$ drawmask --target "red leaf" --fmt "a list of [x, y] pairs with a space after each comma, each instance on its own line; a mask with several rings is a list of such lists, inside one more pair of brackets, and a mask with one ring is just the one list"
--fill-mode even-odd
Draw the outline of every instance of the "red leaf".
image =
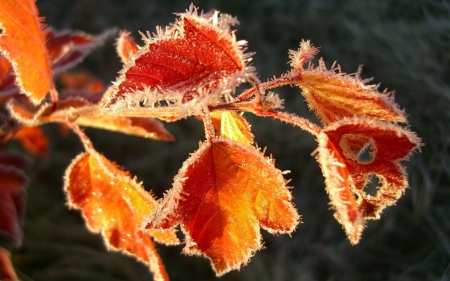
[[67, 30], [57, 31], [49, 28], [46, 30], [47, 36], [46, 46], [48, 50], [52, 64], [53, 71], [57, 74], [67, 70], [80, 62], [96, 48], [104, 44], [105, 41], [116, 33], [116, 29], [110, 29], [105, 31], [97, 36], [93, 36], [84, 32]]
[[248, 77], [253, 75], [250, 68], [245, 65], [249, 56], [243, 54], [242, 47], [246, 43], [243, 41], [237, 42], [234, 36], [229, 29], [229, 25], [237, 22], [227, 15], [218, 16], [218, 11], [210, 17], [198, 16], [192, 5], [191, 11], [181, 14], [178, 21], [164, 31], [160, 28], [156, 37], [152, 38], [145, 38], [145, 46], [129, 60], [117, 82], [115, 90], [105, 103], [107, 107], [126, 98], [128, 105], [131, 101], [138, 107], [140, 101], [145, 100], [150, 107], [162, 100], [170, 101], [170, 103], [185, 103], [193, 99], [209, 101], [228, 93]]
[[202, 255], [209, 258], [217, 275], [221, 275], [231, 270], [240, 268], [241, 264], [246, 264], [255, 251], [261, 248], [261, 235], [259, 230], [260, 226], [272, 233], [291, 233], [300, 219], [291, 201], [291, 195], [285, 185], [286, 183], [280, 171], [274, 167], [272, 160], [264, 157], [261, 152], [253, 147], [238, 142], [225, 139], [213, 139], [211, 143], [203, 143], [197, 151], [186, 160], [175, 179], [172, 189], [163, 200], [156, 211], [149, 219], [148, 228], [170, 228], [180, 224], [186, 238], [186, 245], [183, 252], [189, 255]]
[[[333, 123], [322, 131], [329, 138], [331, 152], [338, 156], [345, 166], [348, 173], [348, 180], [351, 184], [352, 192], [357, 196], [357, 205], [365, 219], [378, 219], [382, 210], [386, 207], [394, 204], [404, 192], [408, 184], [405, 171], [400, 162], [406, 160], [414, 150], [418, 149], [420, 145], [420, 140], [415, 134], [408, 130], [391, 123], [387, 123], [367, 118], [354, 117]], [[371, 195], [365, 190], [372, 176], [377, 177], [381, 184], [375, 195]]]
[[0, 25], [3, 31], [0, 37], [0, 48], [1, 54], [7, 58], [13, 66], [16, 77], [16, 83], [25, 94], [30, 98], [33, 103], [37, 104], [41, 102], [50, 90], [54, 89], [51, 65], [45, 43], [45, 38], [42, 28], [42, 19], [38, 17], [38, 12], [34, 0], [4, 0], [0, 2]]
[[11, 165], [6, 165], [0, 164], [0, 230], [12, 236], [18, 246], [21, 244], [22, 238], [22, 232], [21, 227], [25, 211], [25, 200], [26, 196], [25, 191], [25, 187], [28, 183], [28, 178], [23, 172], [23, 171]]
[[156, 201], [142, 187], [129, 177], [128, 173], [123, 171], [116, 165], [91, 148], [89, 151], [80, 155], [75, 159], [67, 170], [65, 176], [65, 188], [70, 205], [76, 209], [80, 209], [90, 230], [94, 232], [101, 232], [108, 247], [112, 249], [119, 250], [134, 256], [149, 266], [154, 275], [155, 280], [168, 280], [167, 274], [150, 235], [156, 236], [157, 240], [170, 244], [177, 244], [178, 240], [173, 230], [143, 232], [139, 227], [145, 215], [151, 213], [156, 206]]

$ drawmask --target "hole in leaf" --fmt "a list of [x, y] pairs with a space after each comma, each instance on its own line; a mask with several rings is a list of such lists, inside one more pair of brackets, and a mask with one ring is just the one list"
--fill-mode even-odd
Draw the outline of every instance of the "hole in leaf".
[[361, 164], [367, 164], [371, 163], [374, 159], [376, 154], [376, 147], [373, 139], [369, 137], [363, 135], [357, 134], [344, 134], [340, 140], [339, 145], [343, 151], [344, 156], [349, 159], [356, 161]]
[[368, 195], [372, 196], [376, 196], [376, 195], [378, 191], [383, 185], [383, 179], [380, 179], [379, 176], [373, 173], [372, 173], [367, 176], [367, 180], [364, 186], [363, 191]]

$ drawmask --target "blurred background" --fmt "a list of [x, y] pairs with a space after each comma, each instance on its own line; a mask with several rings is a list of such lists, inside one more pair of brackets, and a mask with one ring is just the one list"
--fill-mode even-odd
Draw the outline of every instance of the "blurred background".
[[[316, 147], [314, 137], [300, 130], [273, 120], [246, 115], [251, 123], [256, 142], [275, 158], [278, 169], [292, 171], [286, 177], [290, 179], [296, 207], [302, 216], [302, 222], [291, 236], [285, 235], [273, 236], [262, 230], [265, 249], [258, 251], [247, 266], [216, 279], [207, 259], [180, 255], [183, 246], [168, 247], [157, 245], [172, 280], [278, 280], [450, 280], [450, 2], [443, 0], [345, 0], [240, 0], [230, 1], [220, 0], [204, 1], [196, 0], [194, 4], [205, 11], [215, 9], [238, 17], [237, 37], [248, 41], [248, 52], [255, 52], [253, 63], [263, 81], [289, 71], [288, 49], [297, 49], [301, 39], [308, 39], [321, 50], [318, 56], [324, 59], [328, 67], [337, 60], [343, 72], [352, 73], [363, 64], [362, 78], [374, 77], [373, 84], [381, 83], [380, 89], [395, 90], [396, 101], [409, 115], [409, 127], [421, 137], [425, 145], [420, 154], [415, 154], [407, 164], [410, 187], [396, 205], [385, 209], [379, 221], [369, 221], [359, 244], [352, 247], [332, 213], [319, 167], [311, 154]], [[51, 281], [62, 280], [153, 280], [145, 266], [122, 254], [107, 251], [100, 236], [87, 230], [78, 211], [70, 211], [65, 203], [62, 176], [71, 159], [82, 151], [81, 143], [73, 134], [62, 138], [57, 125], [52, 124], [42, 127], [50, 137], [50, 151], [47, 158], [35, 160], [29, 187], [23, 246], [19, 249], [9, 248], [15, 268], [21, 280]], [[85, 129], [97, 150], [135, 175], [159, 197], [171, 186], [173, 177], [189, 154], [198, 148], [198, 142], [204, 139], [202, 124], [193, 118], [166, 125], [178, 141], [171, 143], [156, 141], [99, 130]], [[175, 21], [175, 12], [184, 12], [192, 2], [177, 0], [154, 1], [148, 0], [121, 1], [117, 0], [38, 0], [37, 5], [47, 24], [56, 29], [68, 28], [96, 34], [112, 26], [130, 31], [142, 46], [138, 30], [154, 32], [157, 25], [164, 26]], [[86, 59], [77, 69], [87, 70], [108, 84], [115, 79], [122, 66], [114, 48], [114, 40], [110, 40]], [[285, 101], [286, 110], [318, 121], [308, 109], [298, 88], [285, 87], [276, 90]]]

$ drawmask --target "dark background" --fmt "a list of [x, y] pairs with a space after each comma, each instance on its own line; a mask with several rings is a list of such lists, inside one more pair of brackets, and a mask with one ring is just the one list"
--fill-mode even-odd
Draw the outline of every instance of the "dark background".
[[[247, 266], [219, 278], [215, 277], [207, 259], [180, 255], [183, 246], [169, 247], [157, 245], [172, 280], [449, 280], [450, 270], [450, 75], [450, 5], [449, 1], [429, 0], [336, 1], [328, 0], [283, 1], [279, 0], [218, 1], [194, 1], [195, 5], [206, 11], [214, 8], [237, 17], [241, 24], [236, 27], [238, 39], [247, 39], [249, 52], [256, 52], [253, 63], [262, 81], [289, 71], [287, 50], [297, 49], [301, 39], [308, 39], [321, 50], [317, 57], [323, 57], [329, 67], [336, 59], [344, 72], [354, 73], [360, 64], [364, 65], [362, 78], [375, 77], [373, 83], [382, 83], [380, 89], [396, 90], [396, 100], [409, 115], [409, 127], [420, 136], [425, 144], [420, 154], [415, 154], [407, 164], [410, 186], [395, 206], [386, 208], [379, 221], [369, 221], [359, 245], [351, 246], [341, 227], [333, 217], [320, 169], [311, 154], [316, 147], [314, 137], [297, 129], [273, 120], [248, 115], [257, 143], [276, 159], [276, 166], [282, 170], [292, 170], [288, 177], [293, 188], [294, 200], [303, 221], [292, 235], [273, 236], [263, 231], [265, 249], [258, 251]], [[20, 277], [26, 280], [153, 280], [145, 266], [124, 255], [106, 251], [100, 236], [87, 231], [78, 212], [68, 210], [62, 190], [62, 175], [73, 157], [83, 150], [76, 136], [60, 137], [57, 125], [51, 124], [43, 127], [50, 137], [50, 154], [47, 159], [36, 159], [29, 184], [24, 243], [21, 249], [10, 248], [14, 265]], [[159, 197], [171, 186], [173, 177], [191, 152], [195, 151], [203, 137], [203, 124], [191, 118], [167, 125], [178, 141], [172, 143], [161, 142], [99, 130], [87, 129], [96, 149], [131, 172]], [[48, 0], [38, 0], [37, 5], [47, 24], [57, 29], [69, 28], [95, 34], [112, 27], [129, 30], [139, 40], [138, 30], [154, 32], [157, 25], [164, 26], [175, 20], [174, 12], [183, 12], [190, 6], [190, 1]], [[86, 59], [77, 69], [88, 70], [108, 84], [116, 78], [122, 66], [114, 50], [114, 41], [110, 40]], [[277, 91], [285, 101], [286, 110], [315, 120], [305, 104], [298, 88], [285, 87]]]

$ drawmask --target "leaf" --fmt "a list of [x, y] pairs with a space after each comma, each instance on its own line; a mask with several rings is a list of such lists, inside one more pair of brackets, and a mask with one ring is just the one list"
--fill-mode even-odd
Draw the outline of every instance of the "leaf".
[[[341, 194], [347, 194], [341, 197], [348, 206], [348, 217], [353, 218], [355, 212], [354, 203], [355, 199], [361, 216], [365, 219], [378, 219], [382, 210], [386, 207], [394, 204], [404, 192], [407, 185], [407, 176], [401, 162], [408, 159], [412, 152], [420, 147], [420, 139], [412, 132], [397, 125], [367, 118], [353, 117], [336, 122], [325, 128], [321, 133], [319, 139], [320, 151], [319, 159], [327, 158], [327, 154], [335, 158], [327, 161], [338, 167], [338, 175], [333, 175], [329, 164], [325, 166], [325, 160], [319, 161], [326, 178], [328, 190], [341, 190]], [[381, 186], [377, 187], [376, 195], [367, 191], [370, 181], [374, 177], [378, 179]], [[332, 201], [339, 213], [342, 206]], [[338, 214], [341, 221], [347, 222], [343, 215]], [[355, 198], [351, 199], [349, 187]], [[342, 178], [338, 181], [330, 178], [331, 176], [335, 178]]]
[[128, 31], [121, 31], [119, 34], [119, 38], [117, 39], [116, 48], [118, 54], [121, 60], [124, 64], [129, 60], [131, 56], [135, 54], [139, 51], [139, 47], [135, 42], [135, 41]]
[[0, 164], [0, 231], [5, 232], [13, 238], [17, 246], [20, 246], [22, 241], [22, 232], [21, 228], [23, 221], [25, 210], [25, 200], [26, 196], [25, 191], [25, 187], [28, 183], [28, 178], [23, 171], [11, 165]]
[[6, 58], [1, 55], [0, 56], [0, 105], [2, 104], [7, 100], [14, 95], [19, 93], [20, 91], [18, 87], [14, 84], [15, 80], [15, 76], [13, 72], [13, 70], [10, 63]]
[[104, 44], [106, 40], [113, 36], [117, 31], [115, 28], [107, 30], [96, 36], [91, 35], [80, 31], [64, 30], [60, 31], [56, 31], [50, 28], [46, 28], [46, 45], [51, 61], [53, 70], [56, 75], [74, 66], [80, 62], [96, 48]]
[[209, 142], [201, 144], [199, 149], [186, 160], [176, 177], [172, 188], [158, 207], [155, 213], [148, 218], [147, 228], [171, 228], [179, 224], [185, 235], [186, 245], [182, 252], [189, 255], [201, 255], [210, 259], [213, 267], [218, 276], [222, 275], [231, 270], [240, 268], [241, 264], [246, 264], [255, 251], [261, 249], [261, 236], [259, 228], [261, 227], [273, 234], [280, 233], [291, 233], [299, 222], [299, 216], [291, 201], [291, 194], [286, 187], [286, 183], [280, 171], [274, 167], [272, 160], [264, 157], [261, 152], [253, 147], [238, 142], [225, 139], [214, 139]]
[[[55, 109], [52, 103], [42, 105], [38, 113], [30, 111], [19, 103], [13, 100], [8, 103], [8, 108], [12, 116], [21, 122], [31, 126], [41, 125], [45, 123], [54, 122], [64, 123], [68, 121], [72, 121], [78, 125], [109, 130], [112, 131], [148, 138], [160, 140], [173, 141], [174, 137], [168, 132], [160, 121], [153, 118], [144, 118], [126, 117], [106, 115], [102, 115], [98, 106], [81, 97], [72, 96], [68, 96], [59, 101]], [[96, 100], [95, 95], [92, 100]]]
[[41, 128], [36, 126], [32, 127], [24, 127], [20, 129], [14, 134], [14, 138], [18, 140], [21, 144], [23, 148], [27, 150], [32, 156], [37, 156], [46, 157], [48, 153], [48, 140], [45, 134]]
[[338, 222], [342, 225], [347, 236], [352, 244], [357, 244], [360, 239], [362, 231], [365, 227], [365, 223], [361, 212], [358, 207], [355, 197], [350, 186], [349, 179], [350, 176], [345, 164], [344, 160], [337, 150], [333, 143], [329, 141], [328, 136], [324, 133], [319, 133], [318, 140], [319, 145], [318, 149], [318, 153], [316, 158], [319, 163], [325, 179], [326, 190], [331, 200], [331, 204], [336, 211], [334, 216]]
[[5, 249], [1, 247], [0, 248], [0, 280], [7, 281], [19, 281], [19, 280], [12, 265], [10, 258], [10, 252]]
[[210, 114], [213, 124], [215, 128], [219, 133], [218, 135], [232, 140], [238, 141], [248, 145], [252, 145], [253, 143], [254, 135], [250, 131], [250, 126], [244, 117], [233, 111], [217, 111]]
[[23, 169], [28, 167], [32, 164], [32, 159], [26, 155], [22, 153], [13, 151], [0, 151], [0, 164], [13, 166], [19, 169]]
[[292, 77], [298, 76], [298, 85], [302, 90], [302, 94], [305, 98], [310, 108], [313, 109], [324, 125], [343, 119], [344, 117], [363, 116], [370, 117], [391, 122], [407, 122], [404, 112], [400, 110], [394, 100], [392, 93], [381, 92], [377, 91], [378, 85], [366, 85], [369, 80], [363, 80], [359, 77], [361, 69], [353, 76], [341, 73], [339, 67], [329, 70], [326, 67], [322, 59], [319, 62], [319, 66], [315, 69], [311, 64], [308, 68], [303, 68], [303, 64], [314, 56], [319, 51], [310, 45], [309, 41], [305, 42], [303, 40], [298, 51], [290, 51], [291, 63], [293, 70], [290, 74]]
[[114, 91], [104, 103], [108, 109], [115, 103], [119, 103], [114, 110], [121, 106], [141, 107], [143, 100], [148, 107], [159, 106], [161, 100], [167, 101], [171, 105], [179, 105], [193, 100], [193, 104], [197, 105], [200, 101], [211, 102], [226, 94], [230, 94], [233, 89], [247, 78], [255, 76], [252, 71], [246, 64], [249, 59], [249, 55], [244, 55], [242, 48], [246, 43], [245, 41], [236, 42], [234, 35], [228, 28], [237, 21], [226, 14], [219, 16], [217, 11], [210, 17], [197, 15], [196, 9], [192, 5], [190, 11], [180, 14], [180, 19], [174, 24], [165, 29], [159, 28], [158, 33], [155, 37], [144, 38], [146, 45], [128, 60], [117, 81]]
[[45, 44], [45, 37], [42, 28], [42, 19], [38, 17], [38, 12], [34, 0], [5, 0], [0, 2], [0, 27], [2, 30], [0, 37], [0, 53], [10, 61], [14, 70], [16, 77], [16, 83], [25, 94], [30, 98], [33, 103], [38, 104], [42, 101], [49, 91], [54, 89], [52, 74], [51, 64]]
[[[147, 264], [154, 275], [154, 280], [169, 280], [161, 259], [157, 253], [155, 246], [149, 235], [153, 235], [151, 231], [146, 232], [138, 228], [145, 216], [152, 212], [156, 208], [157, 202], [141, 186], [129, 177], [128, 173], [124, 171], [91, 148], [88, 152], [83, 153], [76, 157], [65, 173], [65, 189], [70, 206], [81, 211], [89, 229], [94, 232], [101, 232], [104, 238], [108, 248], [121, 251], [134, 256], [143, 263]], [[167, 230], [163, 232], [158, 231], [155, 235], [159, 241], [163, 241], [168, 244], [175, 244], [179, 242], [173, 230]]]

